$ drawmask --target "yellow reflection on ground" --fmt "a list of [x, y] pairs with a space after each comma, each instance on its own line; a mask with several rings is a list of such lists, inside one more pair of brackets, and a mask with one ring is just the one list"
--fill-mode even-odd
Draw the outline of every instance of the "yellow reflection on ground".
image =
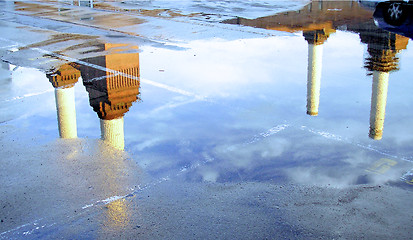
[[369, 167], [366, 171], [378, 174], [383, 174], [389, 170], [391, 170], [389, 169], [397, 164], [397, 161], [389, 159], [383, 158], [374, 163], [373, 165]]
[[120, 199], [115, 201], [114, 201], [105, 206], [107, 207], [106, 215], [106, 222], [104, 225], [110, 228], [121, 228], [125, 227], [129, 223], [130, 219], [128, 207], [125, 201], [125, 199]]
[[[122, 158], [123, 153], [115, 151], [112, 147], [105, 144], [99, 144], [98, 151], [104, 156], [112, 156], [110, 157], [102, 157], [100, 163], [101, 165], [100, 170], [101, 172], [99, 181], [100, 189], [104, 194], [106, 198], [103, 202], [108, 202], [105, 206], [104, 211], [105, 209], [104, 223], [102, 226], [102, 234], [114, 231], [120, 231], [126, 227], [131, 220], [130, 212], [131, 210], [124, 197], [128, 190], [124, 188], [130, 184], [124, 181], [129, 179], [127, 165], [124, 156]], [[105, 239], [105, 236], [101, 237]]]

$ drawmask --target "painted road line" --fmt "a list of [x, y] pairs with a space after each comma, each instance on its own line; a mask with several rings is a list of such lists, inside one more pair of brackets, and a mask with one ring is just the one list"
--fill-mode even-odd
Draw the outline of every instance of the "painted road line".
[[[118, 75], [132, 79], [137, 81], [141, 81], [141, 83], [145, 83], [165, 90], [176, 93], [186, 96], [194, 97], [195, 99], [200, 100], [206, 101], [208, 99], [204, 96], [198, 95], [198, 94], [181, 89], [161, 83], [149, 80], [144, 78], [138, 77], [131, 75], [118, 71], [97, 65], [90, 63], [74, 58], [66, 56], [46, 50], [40, 48], [34, 47], [29, 49], [40, 52], [40, 53], [49, 55], [69, 62], [73, 62], [79, 64], [93, 68], [98, 70], [105, 71], [114, 75]], [[1, 41], [7, 41], [17, 45], [21, 47], [25, 46], [25, 44], [1, 37], [0, 38]]]
[[390, 168], [396, 165], [397, 165], [397, 161], [385, 158], [381, 158], [381, 159], [377, 161], [365, 171], [370, 172], [377, 174], [383, 174], [389, 170], [390, 170]]
[[360, 143], [354, 142], [348, 139], [338, 135], [331, 133], [325, 132], [327, 131], [318, 130], [305, 126], [301, 126], [301, 130], [307, 131], [314, 134], [333, 140], [346, 143], [367, 150], [379, 153], [380, 154], [389, 158], [391, 158], [401, 160], [407, 162], [413, 163], [413, 160], [407, 157], [403, 156], [399, 156], [390, 154], [377, 149], [370, 145], [365, 145]]

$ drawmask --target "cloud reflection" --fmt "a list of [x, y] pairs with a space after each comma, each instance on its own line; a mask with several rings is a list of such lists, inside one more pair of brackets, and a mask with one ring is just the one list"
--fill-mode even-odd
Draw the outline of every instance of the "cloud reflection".
[[210, 182], [267, 181], [281, 183], [291, 182], [307, 185], [323, 186], [341, 188], [359, 184], [373, 184], [378, 185], [399, 179], [403, 174], [409, 163], [393, 159], [383, 160], [383, 155], [369, 151], [344, 141], [337, 141], [319, 136], [305, 130], [290, 127], [268, 138], [248, 144], [224, 145], [215, 147], [211, 156], [214, 160], [206, 164], [188, 175], [190, 179]]

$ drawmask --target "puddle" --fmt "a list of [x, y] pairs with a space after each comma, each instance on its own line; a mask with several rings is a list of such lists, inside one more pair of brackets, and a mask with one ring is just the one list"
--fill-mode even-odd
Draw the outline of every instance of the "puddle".
[[[192, 218], [197, 220], [196, 227], [209, 215], [219, 216], [215, 228], [220, 229], [222, 218], [229, 223], [251, 224], [241, 208], [256, 219], [267, 220], [266, 210], [270, 209], [272, 218], [278, 225], [277, 232], [287, 231], [294, 236], [338, 238], [361, 237], [362, 230], [357, 228], [355, 236], [340, 227], [321, 234], [306, 215], [325, 220], [341, 219], [340, 226], [359, 218], [376, 232], [365, 235], [369, 237], [384, 237], [386, 221], [394, 220], [406, 226], [411, 219], [405, 204], [411, 193], [413, 161], [411, 119], [413, 119], [410, 74], [413, 57], [409, 37], [378, 27], [376, 5], [343, 1], [276, 3], [277, 7], [265, 2], [184, 1], [174, 7], [165, 2], [43, 1], [39, 3], [16, 2], [14, 19], [0, 18], [6, 36], [0, 37], [2, 62], [0, 73], [1, 142], [5, 158], [0, 175], [6, 178], [2, 196], [7, 208], [7, 223], [0, 226], [1, 237], [42, 236], [49, 237], [66, 229], [62, 225], [74, 226], [91, 239], [128, 230], [152, 237], [160, 236], [149, 231], [178, 226], [169, 219], [160, 216], [166, 212], [189, 227]], [[396, 220], [379, 209], [389, 203], [400, 219]], [[205, 20], [206, 16], [217, 14], [223, 8], [232, 8], [218, 17]], [[7, 196], [15, 196], [22, 208], [17, 210]], [[37, 27], [27, 23], [40, 17], [42, 21]], [[232, 204], [234, 212], [229, 215], [223, 215]], [[254, 230], [272, 231], [258, 224]], [[67, 230], [63, 236], [80, 236]], [[42, 204], [43, 195], [53, 196]], [[30, 202], [40, 207], [32, 212]], [[391, 200], [392, 192], [402, 197]], [[216, 205], [221, 211], [213, 212]], [[367, 224], [372, 217], [377, 220]], [[250, 13], [245, 6], [252, 6]]]
[[[396, 135], [392, 132], [386, 138], [385, 117], [389, 86], [395, 73], [405, 72], [400, 67], [400, 57], [408, 48], [408, 38], [381, 29], [375, 25], [372, 17], [373, 11], [358, 4], [345, 2], [326, 2], [322, 6], [312, 2], [300, 10], [254, 19], [238, 18], [224, 22], [294, 33], [291, 37], [283, 36], [262, 39], [220, 40], [205, 41], [195, 40], [181, 45], [191, 50], [182, 52], [145, 45], [141, 47], [118, 43], [102, 43], [97, 36], [74, 34], [54, 34], [47, 40], [22, 46], [15, 52], [10, 52], [8, 58], [17, 55], [23, 58], [31, 51], [39, 49], [45, 59], [50, 58], [57, 61], [52, 65], [45, 63], [47, 76], [55, 89], [58, 129], [61, 138], [78, 138], [76, 114], [75, 84], [81, 81], [88, 97], [88, 104], [100, 120], [101, 136], [118, 149], [125, 149], [124, 115], [135, 105], [146, 98], [141, 96], [142, 83], [149, 88], [148, 99], [149, 118], [159, 119], [160, 126], [154, 125], [152, 129], [162, 129], [171, 124], [177, 124], [181, 136], [179, 141], [187, 142], [191, 149], [203, 144], [198, 141], [227, 142], [234, 142], [228, 146], [238, 146], [239, 140], [222, 136], [213, 141], [203, 129], [208, 125], [230, 135], [247, 133], [242, 139], [257, 139], [249, 143], [256, 145], [242, 154], [250, 160], [260, 155], [270, 159], [279, 158], [282, 154], [272, 155], [273, 150], [267, 151], [270, 146], [257, 147], [262, 145], [258, 132], [264, 132], [276, 125], [285, 124], [312, 134], [316, 133], [338, 144], [344, 144], [363, 152], [367, 149], [407, 164], [412, 161], [409, 152], [398, 152], [379, 141], [371, 142], [368, 138], [393, 142]], [[177, 152], [176, 158], [183, 159], [174, 169], [186, 168], [198, 163], [187, 160], [183, 153], [187, 151], [201, 162], [206, 161], [204, 151], [184, 150], [166, 135], [166, 140], [156, 143], [160, 149], [165, 148]], [[142, 136], [126, 134], [126, 147], [137, 153], [156, 146], [137, 147]], [[226, 127], [215, 125], [219, 123], [204, 117], [207, 109], [220, 113]], [[219, 174], [208, 170], [206, 180], [211, 181], [224, 181]], [[163, 103], [156, 107], [156, 100], [151, 96], [151, 92], [164, 97]], [[144, 79], [141, 79], [140, 53], [144, 56]], [[162, 117], [163, 111], [174, 117], [170, 124]], [[187, 126], [199, 126], [197, 131], [181, 132]], [[210, 158], [223, 158], [215, 155], [216, 150], [205, 150]], [[367, 167], [362, 166], [363, 171], [347, 184], [356, 183]], [[136, 109], [130, 119], [143, 119]], [[338, 105], [344, 109], [342, 115], [334, 110]], [[290, 142], [292, 137], [282, 137], [280, 141]], [[358, 111], [356, 115], [345, 110], [352, 108]], [[235, 164], [235, 168], [245, 169], [244, 165]], [[275, 122], [271, 120], [271, 116], [280, 116]], [[296, 157], [282, 157], [293, 162]], [[351, 49], [351, 54], [345, 55], [346, 48]], [[237, 122], [236, 127], [231, 127], [230, 121]], [[401, 128], [400, 124], [393, 124], [392, 128]], [[194, 112], [190, 118], [185, 111]], [[358, 90], [354, 87], [361, 84], [362, 89]], [[246, 59], [254, 59], [256, 64]], [[255, 170], [245, 175], [255, 174]], [[278, 177], [287, 180], [285, 175]], [[249, 148], [240, 148], [241, 152]], [[164, 159], [169, 165], [170, 160]], [[349, 100], [346, 95], [352, 96]]]

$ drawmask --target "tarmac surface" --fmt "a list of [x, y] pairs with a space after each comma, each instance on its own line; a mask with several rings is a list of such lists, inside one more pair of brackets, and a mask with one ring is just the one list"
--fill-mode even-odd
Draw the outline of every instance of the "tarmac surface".
[[103, 1], [36, 0], [32, 1], [0, 1], [0, 54], [2, 62], [0, 73], [0, 165], [0, 239], [413, 239], [413, 127], [413, 107], [411, 70], [413, 55], [409, 38], [380, 28], [374, 23], [375, 2], [341, 1]]

